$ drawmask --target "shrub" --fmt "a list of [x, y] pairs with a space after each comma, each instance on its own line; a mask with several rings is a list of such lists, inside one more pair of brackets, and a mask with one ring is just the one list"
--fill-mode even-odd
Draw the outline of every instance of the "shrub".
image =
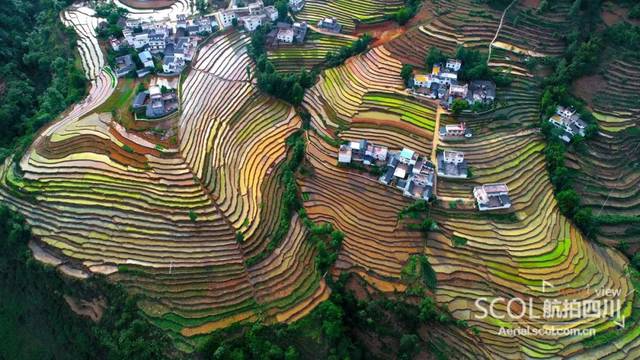
[[468, 241], [466, 238], [455, 235], [452, 238], [452, 243], [454, 247], [460, 247], [466, 245], [467, 241]]
[[564, 190], [558, 193], [556, 197], [557, 199], [558, 205], [563, 214], [564, 214], [571, 218], [576, 212], [580, 203], [580, 199], [578, 195], [575, 190], [572, 189], [568, 190]]
[[452, 112], [454, 115], [458, 115], [463, 111], [469, 108], [469, 105], [467, 101], [463, 99], [455, 99], [452, 104], [451, 108]]
[[401, 72], [401, 76], [404, 82], [406, 87], [412, 87], [413, 85], [413, 66], [409, 64], [404, 64], [402, 67]]

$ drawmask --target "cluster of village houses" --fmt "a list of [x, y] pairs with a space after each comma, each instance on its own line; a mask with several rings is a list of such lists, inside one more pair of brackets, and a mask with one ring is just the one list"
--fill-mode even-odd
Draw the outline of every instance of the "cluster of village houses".
[[[197, 49], [198, 42], [205, 36], [216, 30], [238, 25], [248, 31], [253, 31], [263, 24], [276, 22], [278, 18], [278, 10], [273, 6], [267, 6], [260, 0], [241, 6], [234, 0], [228, 9], [224, 9], [210, 15], [189, 18], [185, 15], [178, 15], [176, 19], [168, 19], [161, 21], [130, 19], [124, 19], [120, 22], [123, 27], [123, 38], [113, 38], [109, 41], [113, 50], [117, 52], [126, 47], [135, 49], [137, 55], [127, 54], [115, 58], [115, 71], [118, 77], [126, 76], [135, 71], [138, 77], [142, 77], [154, 71], [156, 62], [160, 62], [163, 75], [178, 75], [192, 59]], [[275, 28], [267, 35], [267, 44], [272, 47], [281, 44], [303, 43], [308, 30], [307, 22], [277, 22]], [[341, 32], [341, 26], [335, 17], [320, 19], [317, 25], [321, 30], [337, 33]], [[289, 6], [294, 13], [304, 8], [304, 0], [289, 0]], [[138, 56], [139, 62], [132, 57]]]
[[[278, 13], [274, 6], [265, 6], [261, 0], [242, 6], [238, 6], [236, 2], [232, 2], [231, 6], [227, 9], [219, 11], [216, 15], [222, 28], [232, 27], [235, 23], [250, 32], [255, 30], [263, 24], [276, 22], [278, 18]], [[292, 24], [285, 22], [278, 22], [275, 29], [270, 32], [267, 37], [267, 45], [303, 43], [308, 29], [307, 22], [295, 22]], [[317, 24], [318, 28], [330, 32], [340, 33], [341, 26], [334, 17], [321, 19]], [[305, 0], [289, 0], [289, 7], [293, 13], [298, 12], [305, 6]]]
[[[399, 151], [390, 151], [387, 147], [374, 144], [365, 140], [351, 141], [339, 147], [338, 156], [338, 164], [344, 166], [356, 163], [366, 166], [376, 166], [384, 169], [384, 174], [379, 177], [379, 183], [396, 188], [402, 191], [404, 196], [416, 199], [430, 200], [435, 193], [436, 176], [444, 178], [459, 179], [467, 179], [469, 171], [463, 152], [445, 150], [437, 153], [437, 165], [433, 164], [428, 158], [419, 154], [412, 149], [404, 148]], [[480, 211], [505, 209], [511, 206], [507, 185], [501, 184], [487, 184], [474, 187], [473, 193]], [[445, 138], [452, 140], [457, 139], [461, 140], [465, 138], [466, 130], [465, 123], [442, 128]]]
[[[338, 164], [344, 166], [355, 163], [365, 166], [375, 166], [385, 169], [384, 174], [379, 177], [379, 183], [402, 190], [404, 196], [416, 199], [430, 200], [435, 193], [436, 177], [455, 179], [467, 179], [470, 172], [463, 152], [446, 150], [436, 152], [437, 164], [433, 164], [430, 160], [411, 149], [405, 148], [399, 151], [391, 151], [386, 147], [371, 143], [366, 140], [348, 142], [340, 146], [338, 153]], [[465, 99], [471, 103], [476, 102], [489, 103], [495, 100], [495, 84], [491, 81], [473, 81], [469, 84], [461, 84], [458, 80], [458, 74], [462, 65], [458, 59], [448, 59], [445, 65], [439, 64], [434, 65], [431, 74], [415, 74], [414, 79], [415, 91], [435, 99], [441, 99], [443, 105], [450, 105], [455, 98]], [[506, 209], [512, 207], [507, 185], [502, 183], [475, 186], [473, 192], [479, 211]], [[442, 126], [438, 129], [440, 137], [443, 141], [463, 141], [474, 135], [464, 122]]]
[[585, 136], [586, 124], [574, 108], [568, 107], [558, 106], [554, 115], [550, 117], [548, 121], [554, 126], [560, 130], [558, 137], [562, 140], [568, 143], [575, 135]]
[[[196, 17], [188, 20], [186, 15], [178, 15], [176, 20], [158, 21], [149, 20], [127, 19], [123, 20], [123, 38], [119, 39], [113, 38], [109, 40], [112, 49], [117, 52], [124, 48], [133, 48], [137, 55], [128, 54], [120, 56], [115, 59], [115, 71], [118, 77], [123, 77], [135, 71], [138, 77], [142, 77], [156, 70], [156, 61], [161, 62], [162, 72], [167, 75], [178, 75], [186, 66], [187, 62], [191, 61], [197, 49], [198, 42], [205, 36], [218, 29], [218, 22], [212, 17]], [[139, 61], [134, 60], [133, 56], [137, 56]], [[137, 66], [136, 62], [142, 65]]]
[[478, 103], [485, 104], [490, 104], [495, 100], [496, 90], [496, 86], [494, 82], [489, 80], [476, 80], [466, 83], [459, 81], [458, 76], [462, 66], [462, 62], [457, 59], [449, 59], [443, 64], [434, 64], [430, 74], [419, 73], [415, 74], [413, 80], [413, 90], [415, 94], [426, 96], [432, 99], [440, 100], [443, 107], [450, 108], [455, 99], [461, 99], [465, 100], [470, 104]]

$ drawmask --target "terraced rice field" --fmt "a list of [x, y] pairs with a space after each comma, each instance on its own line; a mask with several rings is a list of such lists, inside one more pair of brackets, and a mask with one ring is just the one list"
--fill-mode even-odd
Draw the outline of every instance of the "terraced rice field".
[[304, 8], [298, 13], [294, 15], [295, 19], [299, 21], [306, 21], [315, 26], [318, 21], [326, 17], [335, 17], [342, 26], [342, 33], [353, 33], [357, 23], [372, 23], [384, 21], [388, 15], [392, 14], [403, 6], [403, 1], [397, 0], [382, 0], [378, 1], [368, 0], [332, 0], [328, 1], [318, 0], [310, 0], [305, 2]]
[[332, 52], [336, 52], [343, 47], [351, 44], [353, 40], [343, 37], [326, 35], [309, 30], [306, 37], [304, 44], [282, 45], [268, 52], [268, 58], [274, 65], [278, 71], [291, 72], [298, 72], [302, 67], [308, 70], [324, 61], [327, 53]]
[[[441, 142], [439, 148], [463, 151], [474, 175], [468, 180], [439, 179], [437, 186], [438, 205], [430, 211], [441, 229], [431, 233], [425, 244], [419, 234], [407, 230], [393, 215], [410, 201], [380, 184], [371, 176], [335, 166], [336, 150], [319, 136], [310, 136], [308, 156], [316, 171], [315, 176], [301, 180], [302, 190], [309, 196], [304, 205], [312, 219], [332, 222], [347, 235], [335, 271], [352, 271], [382, 291], [392, 292], [403, 288], [398, 271], [410, 253], [425, 252], [438, 276], [437, 301], [448, 306], [455, 316], [480, 329], [480, 337], [490, 353], [489, 358], [551, 358], [555, 356], [576, 357], [634, 357], [640, 344], [638, 324], [628, 325], [617, 340], [593, 349], [580, 345], [585, 336], [576, 335], [526, 336], [505, 337], [497, 334], [500, 327], [565, 328], [597, 328], [601, 333], [616, 327], [613, 317], [586, 320], [576, 317], [553, 323], [526, 315], [518, 321], [493, 318], [477, 319], [480, 310], [473, 304], [478, 297], [518, 297], [532, 301], [534, 314], [542, 314], [545, 300], [559, 299], [592, 300], [599, 297], [591, 288], [612, 288], [620, 290], [622, 313], [631, 315], [634, 299], [631, 284], [624, 274], [627, 261], [618, 251], [592, 244], [559, 212], [545, 168], [543, 137], [532, 126], [538, 123], [539, 94], [533, 78], [522, 62], [525, 52], [512, 48], [497, 48], [489, 65], [502, 70], [511, 70], [515, 80], [510, 88], [498, 92], [503, 101], [497, 109], [477, 116], [441, 116], [441, 125], [466, 121], [475, 136], [466, 142]], [[405, 62], [407, 58], [398, 56], [403, 51], [393, 50], [394, 41], [340, 67], [327, 71], [305, 99], [305, 106], [313, 115], [312, 124], [320, 135], [329, 136], [338, 127], [347, 129], [338, 132], [341, 140], [364, 138], [387, 145], [391, 142], [377, 135], [379, 128], [371, 126], [361, 129], [356, 121], [364, 108], [383, 108], [386, 113], [398, 112], [406, 116], [412, 113], [411, 100], [405, 100], [384, 76], [365, 82], [366, 74], [362, 65], [370, 56], [390, 56]], [[513, 207], [501, 215], [485, 215], [469, 209], [473, 185], [504, 181], [509, 186]], [[438, 47], [454, 50], [466, 29], [462, 26], [449, 37], [423, 36], [424, 45], [432, 40]], [[401, 146], [411, 146], [410, 137], [393, 135], [393, 142]], [[421, 62], [428, 47], [421, 44], [415, 50]], [[453, 245], [453, 237], [467, 239], [466, 245], [457, 247]], [[478, 46], [488, 44], [491, 37], [478, 35]], [[554, 288], [543, 293], [542, 280], [552, 283]], [[385, 127], [382, 133], [389, 134], [398, 128]], [[386, 57], [379, 64], [390, 64], [395, 62]], [[379, 90], [382, 83], [387, 83], [386, 91]], [[420, 143], [432, 146], [426, 138]], [[506, 313], [503, 305], [498, 312]], [[423, 114], [420, 118], [432, 118]]]
[[[453, 54], [456, 48], [461, 45], [486, 51], [496, 34], [502, 13], [472, 1], [445, 1], [425, 2], [424, 6], [435, 15], [434, 19], [420, 24], [408, 30], [404, 35], [393, 40], [385, 47], [398, 58], [403, 59], [403, 63], [408, 63], [423, 67], [425, 56], [430, 47], [437, 47], [446, 52]], [[512, 58], [528, 56], [560, 55], [564, 48], [562, 37], [566, 32], [568, 4], [560, 3], [554, 5], [554, 11], [539, 15], [516, 3], [508, 12], [501, 30], [493, 45], [493, 50], [507, 50], [508, 54], [503, 52], [501, 56], [492, 56], [492, 63], [502, 66]]]
[[[591, 207], [594, 214], [602, 216], [623, 216], [632, 218], [640, 216], [640, 194], [638, 190], [640, 183], [640, 140], [629, 133], [631, 129], [640, 127], [640, 62], [616, 60], [604, 67], [601, 84], [593, 95], [592, 102], [593, 114], [598, 120], [600, 135], [589, 142], [587, 152], [575, 152], [568, 154], [569, 166], [577, 170], [576, 186], [584, 202]], [[624, 240], [631, 244], [630, 254], [638, 250], [639, 242], [637, 233], [633, 233], [634, 224], [627, 222], [622, 224], [602, 225], [597, 238], [605, 242], [614, 245]]]
[[73, 6], [60, 14], [61, 21], [65, 26], [73, 28], [76, 32], [78, 36], [78, 49], [82, 62], [86, 77], [91, 80], [96, 78], [100, 73], [105, 64], [105, 61], [100, 49], [96, 36], [95, 30], [100, 20], [95, 15], [95, 11], [89, 7], [79, 6]]
[[[218, 38], [202, 49], [197, 61], [182, 87], [182, 112], [178, 124], [178, 145], [174, 148], [160, 147], [113, 122], [109, 113], [75, 113], [47, 129], [20, 163], [20, 170], [7, 162], [2, 169], [2, 198], [23, 212], [45, 247], [73, 260], [82, 271], [105, 273], [134, 291], [145, 295], [141, 307], [151, 321], [169, 332], [184, 349], [192, 349], [202, 335], [235, 322], [260, 317], [270, 321], [289, 321], [299, 318], [328, 296], [328, 289], [313, 265], [314, 247], [306, 241], [307, 232], [297, 217], [293, 218], [289, 233], [273, 254], [253, 266], [244, 265], [246, 260], [264, 249], [275, 226], [280, 203], [279, 166], [286, 155], [284, 140], [300, 126], [300, 119], [289, 105], [259, 94], [247, 78], [246, 66], [251, 64], [245, 51], [248, 37], [236, 34]], [[114, 85], [104, 74], [97, 83]], [[237, 233], [243, 234], [244, 242], [237, 241]]]
[[[382, 185], [372, 175], [337, 166], [335, 140], [366, 139], [394, 150], [407, 146], [428, 157], [435, 151], [436, 104], [405, 94], [400, 74], [402, 63], [421, 63], [430, 46], [452, 51], [458, 44], [487, 49], [500, 14], [473, 2], [442, 1], [424, 4], [444, 13], [434, 21], [415, 27], [402, 36], [323, 72], [317, 84], [306, 93], [302, 107], [311, 114], [313, 130], [307, 132], [306, 162], [314, 172], [298, 179], [308, 216], [316, 222], [329, 222], [346, 234], [340, 253], [328, 276], [354, 272], [371, 287], [389, 294], [407, 289], [399, 274], [412, 254], [425, 254], [437, 274], [436, 301], [480, 331], [433, 332], [448, 342], [461, 344], [459, 350], [469, 358], [515, 359], [526, 358], [640, 358], [640, 328], [636, 322], [635, 294], [625, 271], [627, 260], [618, 251], [589, 242], [559, 211], [545, 167], [543, 138], [533, 126], [538, 123], [539, 88], [523, 62], [523, 57], [558, 53], [551, 24], [534, 35], [549, 45], [545, 50], [507, 25], [497, 39], [506, 45], [493, 48], [490, 67], [511, 71], [515, 82], [507, 89], [498, 89], [499, 107], [481, 115], [439, 116], [440, 125], [465, 121], [475, 136], [464, 142], [439, 142], [438, 148], [463, 151], [474, 176], [465, 180], [438, 179], [436, 190], [437, 200], [428, 213], [439, 225], [427, 238], [398, 219], [398, 212], [412, 202], [398, 191]], [[329, 295], [329, 290], [314, 264], [315, 251], [299, 218], [293, 215], [288, 234], [264, 260], [249, 266], [247, 260], [264, 251], [277, 224], [282, 192], [280, 178], [286, 153], [285, 139], [301, 127], [301, 119], [290, 105], [260, 93], [248, 77], [254, 66], [246, 53], [247, 35], [228, 32], [202, 47], [181, 88], [181, 110], [176, 125], [178, 131], [175, 146], [165, 147], [112, 121], [111, 114], [94, 111], [113, 94], [117, 82], [97, 46], [91, 24], [97, 21], [90, 11], [76, 7], [61, 15], [80, 34], [80, 52], [86, 73], [93, 79], [89, 97], [43, 131], [18, 164], [8, 161], [0, 167], [0, 199], [26, 215], [41, 248], [52, 256], [70, 260], [63, 270], [81, 279], [93, 272], [105, 274], [143, 296], [140, 306], [151, 322], [166, 330], [183, 350], [192, 350], [212, 331], [243, 320], [292, 321], [301, 318]], [[605, 134], [582, 159], [570, 158], [576, 168], [598, 167], [592, 178], [581, 176], [578, 182], [586, 189], [599, 186], [614, 188], [607, 211], [636, 215], [637, 177], [630, 169], [622, 180], [612, 178], [630, 149], [623, 129], [638, 124], [635, 106], [627, 112], [595, 104]], [[585, 347], [583, 335], [499, 336], [499, 328], [572, 329], [596, 328], [601, 334], [616, 328], [613, 317], [592, 318], [540, 319], [546, 299], [594, 300], [601, 298], [593, 289], [618, 289], [624, 317], [634, 315], [615, 339], [595, 348]], [[496, 214], [484, 214], [471, 209], [473, 185], [504, 181], [510, 189], [512, 208]], [[497, 307], [498, 316], [481, 319], [475, 301], [478, 297], [532, 300], [533, 312], [520, 319], [499, 318], [508, 311], [504, 304]], [[386, 13], [378, 3], [311, 2], [304, 7], [309, 16], [341, 15], [352, 4], [357, 14]], [[621, 68], [628, 72], [629, 91], [635, 92], [638, 64], [621, 64], [605, 77], [613, 90]], [[534, 26], [535, 17], [523, 17], [523, 26]], [[610, 160], [602, 157], [608, 146], [615, 147]], [[454, 237], [467, 240], [464, 246], [453, 246]], [[562, 16], [550, 16], [550, 23], [561, 24]], [[600, 193], [587, 198], [595, 205]], [[554, 285], [543, 290], [543, 280]]]
[[194, 1], [190, 0], [178, 0], [168, 7], [159, 9], [145, 8], [137, 8], [128, 6], [121, 1], [115, 0], [114, 3], [118, 6], [127, 9], [129, 18], [138, 19], [152, 19], [156, 21], [169, 19], [175, 21], [177, 16], [177, 15], [184, 14], [190, 15], [196, 11]]

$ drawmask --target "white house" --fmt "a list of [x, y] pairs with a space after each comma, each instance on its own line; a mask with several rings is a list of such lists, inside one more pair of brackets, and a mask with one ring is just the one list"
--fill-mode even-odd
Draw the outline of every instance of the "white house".
[[460, 60], [456, 59], [448, 59], [446, 62], [445, 67], [450, 70], [456, 72], [460, 70], [462, 65], [462, 63]]
[[264, 13], [271, 22], [277, 21], [279, 13], [275, 7], [276, 6], [270, 5], [272, 6], [268, 6], [264, 7]]
[[140, 33], [134, 35], [127, 39], [129, 45], [134, 47], [135, 49], [139, 49], [145, 47], [149, 42], [149, 37], [148, 33]]
[[346, 164], [351, 162], [352, 154], [352, 150], [350, 146], [345, 144], [344, 144], [340, 146], [338, 156], [338, 162], [341, 163]]
[[305, 1], [303, 0], [289, 0], [289, 6], [292, 12], [297, 12], [301, 11], [305, 4]]
[[243, 24], [244, 28], [248, 31], [254, 31], [258, 26], [262, 25], [262, 16], [246, 16], [248, 17], [243, 17]]
[[229, 27], [233, 25], [233, 19], [236, 19], [236, 14], [234, 10], [223, 10], [219, 12], [219, 22], [223, 28]]
[[154, 64], [152, 54], [148, 51], [143, 51], [138, 54], [138, 56], [143, 65], [143, 67], [148, 68], [153, 68]]
[[110, 44], [113, 50], [117, 52], [118, 51], [119, 51], [121, 45], [121, 41], [115, 38], [111, 38], [110, 40]]
[[414, 86], [419, 87], [429, 87], [431, 84], [430, 76], [429, 76], [425, 74], [415, 74], [413, 80]]
[[511, 203], [507, 185], [503, 183], [497, 183], [495, 184], [487, 184], [474, 187], [473, 194], [476, 199], [479, 211], [503, 209], [511, 208]]
[[164, 51], [166, 43], [167, 35], [165, 32], [160, 32], [149, 35], [149, 43], [148, 43], [150, 51], [154, 52], [155, 53]]
[[462, 98], [466, 98], [468, 93], [468, 84], [461, 85], [453, 84], [450, 87], [449, 91], [449, 95], [453, 97]]
[[293, 29], [289, 28], [290, 29], [280, 29], [277, 34], [277, 40], [280, 42], [287, 43], [289, 44], [293, 42], [294, 33]]

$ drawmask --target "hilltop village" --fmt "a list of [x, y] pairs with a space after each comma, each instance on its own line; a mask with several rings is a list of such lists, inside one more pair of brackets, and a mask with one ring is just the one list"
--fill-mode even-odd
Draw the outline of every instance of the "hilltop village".
[[[354, 164], [368, 168], [384, 169], [384, 173], [377, 179], [380, 183], [400, 190], [405, 197], [429, 201], [436, 198], [436, 178], [465, 179], [470, 178], [470, 170], [462, 151], [436, 149], [436, 164], [426, 157], [409, 148], [393, 151], [384, 146], [374, 144], [364, 139], [359, 141], [349, 141], [340, 145], [338, 153], [338, 165], [347, 166]], [[489, 80], [478, 80], [465, 83], [458, 80], [458, 75], [463, 65], [459, 59], [447, 59], [445, 63], [434, 64], [430, 74], [416, 73], [413, 77], [413, 88], [407, 91], [418, 97], [424, 96], [437, 101], [444, 109], [450, 109], [454, 100], [459, 99], [470, 104], [479, 103], [490, 106], [496, 99], [496, 84]], [[507, 185], [502, 183], [476, 185], [472, 191], [478, 210], [483, 211], [507, 209], [512, 206]], [[463, 121], [459, 123], [440, 126], [438, 133], [441, 140], [451, 142], [464, 141], [473, 137], [472, 132]]]
[[[276, 23], [275, 27], [268, 35], [268, 45], [303, 43], [308, 29], [307, 22], [289, 22], [278, 21], [280, 15], [274, 6], [265, 6], [261, 0], [246, 4], [232, 1], [228, 8], [210, 14], [190, 16], [186, 14], [179, 14], [172, 18], [157, 20], [152, 17], [139, 19], [129, 19], [122, 15], [117, 22], [117, 27], [122, 28], [121, 37], [116, 30], [109, 32], [109, 23], [105, 20], [98, 25], [97, 33], [112, 33], [108, 38], [110, 63], [118, 77], [142, 77], [154, 73], [164, 76], [172, 76], [179, 75], [193, 59], [199, 44], [216, 31], [234, 27], [240, 28], [250, 32], [267, 23]], [[340, 25], [335, 18], [326, 18], [318, 22], [318, 28], [326, 31], [340, 33]], [[292, 1], [290, 5], [292, 11], [299, 11], [304, 5], [304, 1]]]

